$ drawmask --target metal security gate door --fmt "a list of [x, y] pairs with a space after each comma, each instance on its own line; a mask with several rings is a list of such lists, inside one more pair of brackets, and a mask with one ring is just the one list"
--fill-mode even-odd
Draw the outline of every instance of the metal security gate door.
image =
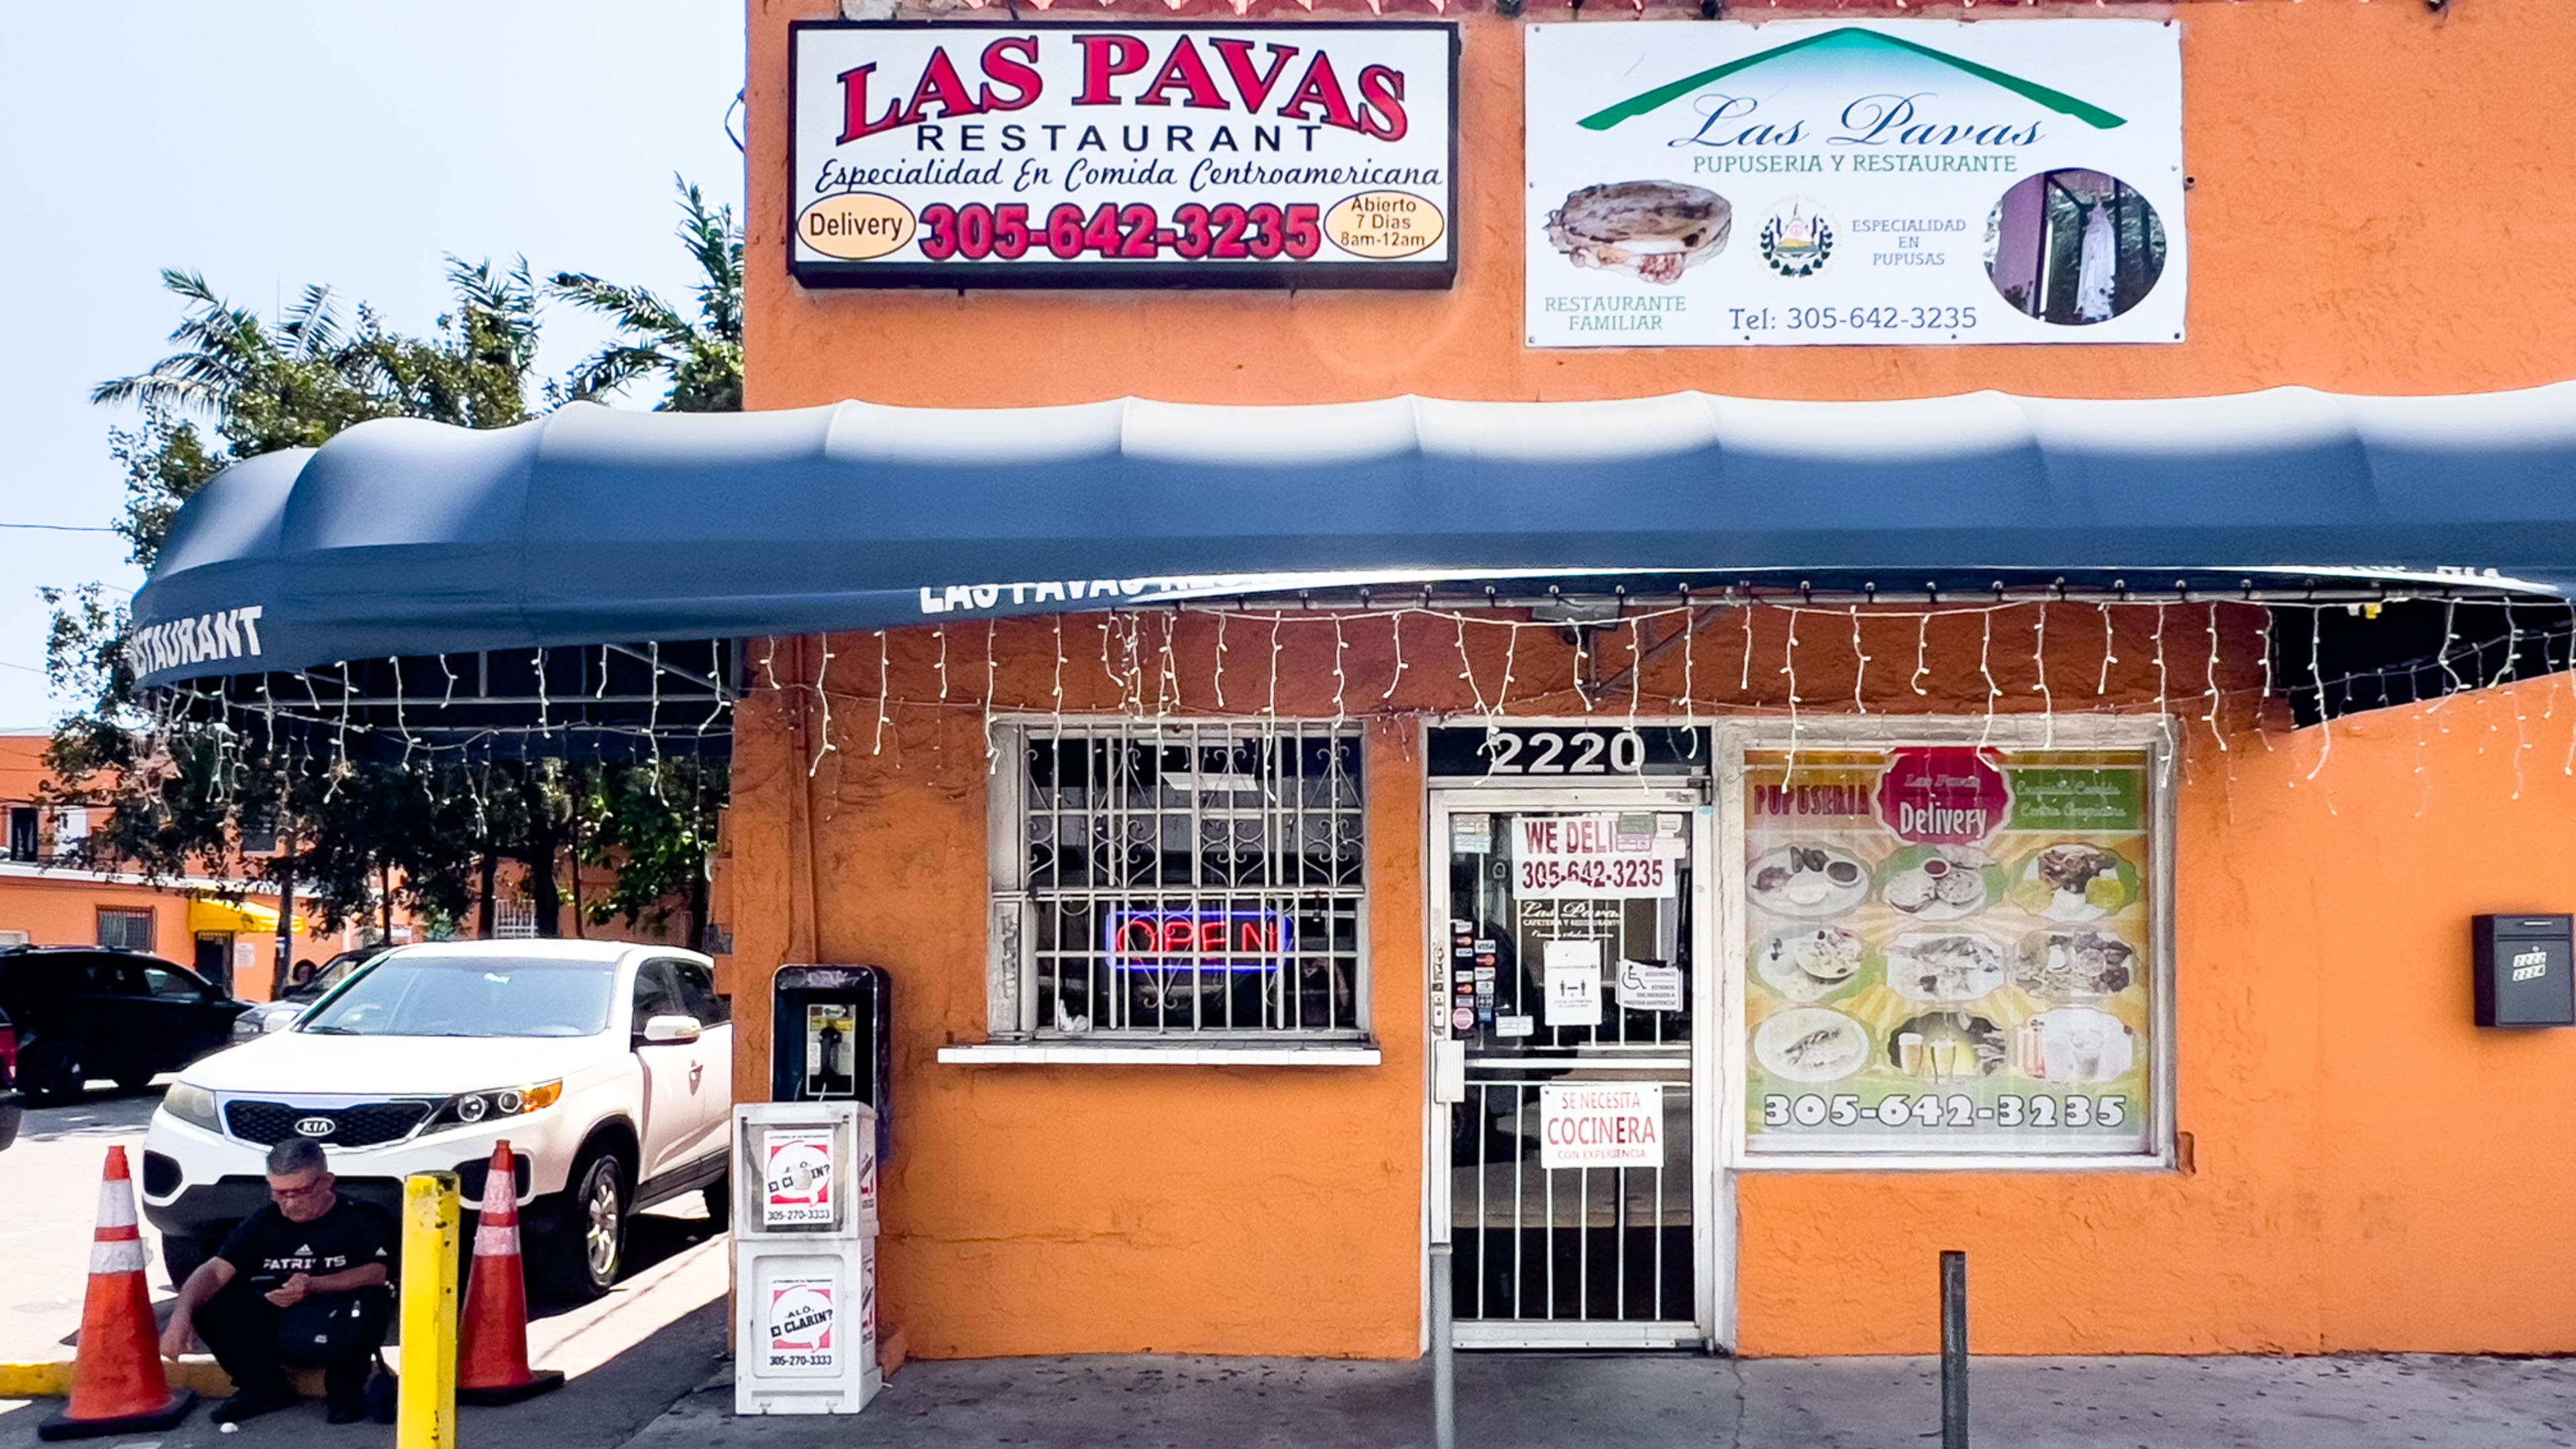
[[1699, 791], [1639, 787], [1574, 792], [1486, 789], [1435, 791], [1432, 808], [1435, 1034], [1465, 1043], [1464, 1101], [1435, 1108], [1434, 1218], [1450, 1228], [1456, 1341], [1460, 1347], [1648, 1348], [1715, 1343], [1714, 1156], [1705, 1044], [1717, 1017], [1705, 890], [1708, 818]]

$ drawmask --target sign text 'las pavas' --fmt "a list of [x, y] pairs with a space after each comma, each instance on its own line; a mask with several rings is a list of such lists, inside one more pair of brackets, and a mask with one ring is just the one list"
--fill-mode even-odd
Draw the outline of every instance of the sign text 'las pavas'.
[[1176, 25], [1029, 23], [1015, 25], [806, 22], [792, 27], [791, 273], [806, 285], [1448, 287], [1456, 267], [1455, 28], [1440, 23]]

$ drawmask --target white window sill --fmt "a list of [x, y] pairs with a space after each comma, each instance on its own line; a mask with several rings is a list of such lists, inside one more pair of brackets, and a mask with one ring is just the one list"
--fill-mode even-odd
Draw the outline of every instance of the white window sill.
[[1304, 1045], [1266, 1044], [1254, 1046], [1196, 1045], [1178, 1046], [1148, 1045], [989, 1043], [940, 1047], [937, 1059], [944, 1064], [991, 1065], [1063, 1065], [1242, 1066], [1339, 1067], [1378, 1066], [1383, 1060], [1378, 1046], [1369, 1043], [1351, 1042]]

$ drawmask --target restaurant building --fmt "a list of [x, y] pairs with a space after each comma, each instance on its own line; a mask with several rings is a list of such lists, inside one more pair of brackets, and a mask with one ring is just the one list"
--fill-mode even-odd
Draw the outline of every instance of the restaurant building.
[[[746, 419], [632, 418], [577, 407], [489, 440], [369, 423], [262, 484], [284, 531], [232, 544], [185, 518], [137, 615], [169, 624], [150, 681], [207, 673], [223, 610], [263, 597], [270, 667], [450, 649], [590, 651], [611, 700], [609, 639], [728, 639], [698, 670], [731, 691], [732, 796], [715, 890], [743, 1101], [778, 1090], [781, 967], [877, 966], [891, 989], [879, 1311], [921, 1357], [1129, 1351], [1411, 1357], [1427, 1345], [1433, 1246], [1449, 1246], [1460, 1345], [1866, 1355], [1931, 1349], [1937, 1253], [1970, 1254], [1980, 1352], [2051, 1354], [2576, 1350], [2575, 1131], [2557, 1101], [2576, 1033], [2479, 1025], [2477, 918], [2502, 916], [2508, 988], [2565, 983], [2576, 696], [2566, 685], [2576, 568], [2576, 341], [2545, 282], [2576, 257], [2576, 145], [2553, 117], [2576, 26], [2560, 7], [2405, 3], [1417, 8], [903, 5], [847, 21], [819, 0], [749, 4]], [[498, 521], [452, 534], [405, 490], [430, 475]]]

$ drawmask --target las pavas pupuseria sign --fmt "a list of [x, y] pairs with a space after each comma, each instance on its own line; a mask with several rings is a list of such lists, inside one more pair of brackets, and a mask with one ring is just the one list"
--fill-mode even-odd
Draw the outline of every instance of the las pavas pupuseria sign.
[[2164, 21], [2012, 19], [1981, 22], [1634, 23], [1530, 26], [1526, 45], [1526, 334], [1536, 347], [2141, 342], [2182, 340], [2186, 278], [2178, 27]]

